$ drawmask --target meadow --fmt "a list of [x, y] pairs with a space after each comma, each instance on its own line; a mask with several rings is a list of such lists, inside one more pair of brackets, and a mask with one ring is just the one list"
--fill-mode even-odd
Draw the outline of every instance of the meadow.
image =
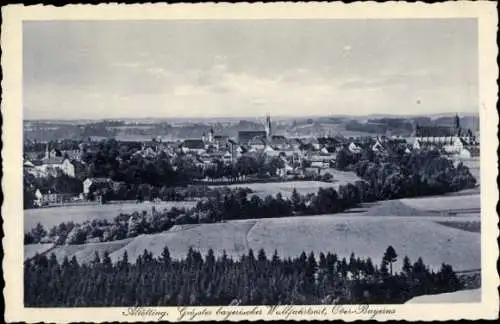
[[[230, 188], [245, 187], [252, 190], [252, 195], [256, 195], [263, 199], [269, 195], [275, 196], [280, 192], [284, 198], [290, 198], [294, 189], [296, 189], [300, 194], [305, 195], [312, 193], [317, 193], [320, 187], [326, 188], [331, 187], [337, 189], [341, 185], [345, 185], [349, 183], [353, 183], [356, 181], [361, 180], [354, 172], [342, 171], [336, 170], [332, 168], [321, 170], [321, 174], [329, 173], [333, 175], [333, 182], [313, 181], [291, 181], [281, 182], [259, 183], [234, 184], [226, 186]], [[218, 186], [210, 186], [213, 187], [220, 187]]]
[[461, 213], [469, 211], [475, 212], [479, 212], [481, 204], [479, 194], [471, 194], [469, 195], [461, 195], [439, 196], [412, 198], [406, 198], [399, 200], [404, 204], [410, 207], [426, 211], [444, 212], [445, 211]]
[[122, 203], [95, 205], [73, 206], [44, 208], [30, 209], [24, 210], [24, 233], [35, 227], [39, 222], [47, 229], [64, 222], [69, 222], [82, 223], [87, 220], [100, 219], [112, 220], [121, 213], [141, 212], [145, 209], [150, 214], [153, 206], [158, 210], [169, 209], [173, 207], [193, 207], [197, 203], [193, 201], [186, 201], [180, 202], [168, 201], [170, 202], [150, 203]]
[[[119, 261], [125, 251], [132, 262], [147, 249], [157, 256], [161, 254], [163, 247], [167, 245], [173, 258], [183, 258], [191, 246], [205, 255], [211, 247], [217, 255], [221, 255], [225, 249], [227, 255], [237, 258], [252, 248], [256, 252], [262, 247], [270, 257], [276, 249], [283, 257], [299, 255], [303, 250], [318, 253], [331, 251], [347, 259], [352, 251], [361, 257], [371, 257], [377, 264], [381, 261], [380, 251], [392, 244], [399, 255], [407, 255], [414, 260], [421, 256], [427, 264], [436, 269], [444, 262], [450, 264], [457, 270], [480, 269], [480, 234], [442, 225], [438, 223], [458, 219], [450, 216], [372, 216], [355, 213], [351, 214], [342, 214], [249, 220], [240, 220], [221, 223], [184, 226], [177, 226], [163, 233], [148, 235], [142, 235], [132, 239], [113, 242], [85, 244], [78, 246], [66, 246], [56, 247], [53, 251], [59, 259], [67, 255], [70, 259], [73, 255], [81, 262], [89, 262], [97, 250], [101, 254], [108, 250], [113, 261]], [[477, 216], [460, 217], [463, 222], [478, 220]], [[402, 266], [402, 260], [397, 260], [396, 267]]]

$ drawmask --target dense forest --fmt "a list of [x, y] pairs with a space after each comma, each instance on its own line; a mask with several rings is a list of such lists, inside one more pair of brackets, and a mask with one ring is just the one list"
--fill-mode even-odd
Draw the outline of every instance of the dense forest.
[[434, 150], [428, 150], [414, 151], [408, 154], [400, 150], [394, 150], [391, 155], [384, 156], [376, 155], [370, 151], [366, 151], [360, 154], [354, 154], [342, 149], [337, 156], [336, 167], [342, 170], [352, 170], [369, 184], [371, 194], [375, 196], [375, 200], [382, 200], [431, 195], [439, 195], [449, 192], [454, 192], [476, 186], [476, 180], [472, 175], [467, 167], [461, 162], [455, 165], [452, 161]]
[[348, 260], [331, 253], [320, 253], [319, 258], [312, 253], [306, 255], [305, 251], [298, 257], [281, 259], [276, 251], [270, 259], [260, 250], [256, 257], [251, 249], [237, 261], [224, 254], [216, 258], [212, 249], [204, 257], [197, 251], [190, 249], [183, 260], [173, 260], [166, 246], [160, 257], [156, 258], [149, 252], [145, 250], [135, 263], [130, 263], [125, 251], [120, 261], [112, 263], [108, 254], [96, 255], [91, 264], [79, 264], [74, 256], [70, 261], [66, 257], [60, 264], [53, 253], [49, 257], [38, 255], [24, 265], [24, 302], [26, 307], [100, 307], [113, 306], [242, 305], [316, 304], [403, 303], [414, 296], [455, 291], [463, 287], [450, 265], [443, 264], [438, 272], [430, 271], [421, 258], [412, 264], [408, 257], [403, 257], [402, 272], [393, 271], [392, 266], [399, 259], [396, 252], [390, 245], [383, 255], [380, 266], [374, 265], [370, 258], [362, 259], [352, 254]]

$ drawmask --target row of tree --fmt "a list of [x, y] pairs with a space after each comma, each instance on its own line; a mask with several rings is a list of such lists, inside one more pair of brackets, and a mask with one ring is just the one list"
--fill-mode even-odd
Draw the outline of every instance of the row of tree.
[[417, 152], [413, 152], [409, 154], [392, 155], [381, 161], [375, 161], [363, 160], [357, 161], [353, 167], [357, 175], [369, 183], [377, 200], [397, 199], [399, 198], [432, 195], [441, 195], [450, 192], [454, 192], [468, 188], [473, 188], [476, 184], [476, 180], [472, 175], [467, 167], [460, 162], [456, 165], [449, 159], [440, 155], [439, 152], [431, 150], [425, 150]]
[[214, 158], [209, 165], [205, 167], [198, 163], [197, 159], [191, 155], [184, 155], [179, 150], [173, 158], [163, 151], [153, 156], [145, 156], [137, 153], [137, 148], [112, 140], [100, 142], [96, 150], [87, 152], [83, 155], [83, 159], [87, 166], [86, 177], [106, 177], [118, 182], [123, 182], [127, 184], [147, 184], [157, 187], [165, 186], [170, 187], [193, 182], [197, 179], [217, 179], [224, 178], [236, 180], [249, 175], [272, 176], [277, 174], [278, 169], [283, 168], [283, 161], [279, 158], [269, 158], [262, 154], [253, 156], [246, 155], [238, 158], [235, 163], [224, 164], [222, 160]]
[[119, 262], [113, 263], [107, 251], [102, 255], [96, 254], [91, 264], [79, 264], [74, 256], [69, 261], [66, 256], [60, 264], [54, 255], [37, 255], [24, 265], [24, 302], [27, 307], [66, 307], [143, 306], [253, 305], [304, 304], [320, 304], [403, 303], [414, 296], [454, 291], [463, 287], [450, 265], [443, 264], [439, 272], [430, 271], [420, 257], [413, 265], [406, 256], [401, 272], [388, 272], [387, 264], [394, 261], [397, 256], [393, 248], [389, 247], [385, 253], [380, 266], [374, 265], [370, 258], [362, 259], [352, 254], [348, 260], [331, 253], [321, 253], [318, 258], [311, 252], [308, 256], [304, 251], [300, 256], [292, 258], [280, 258], [276, 250], [270, 260], [263, 249], [255, 256], [252, 250], [238, 260], [227, 257], [225, 251], [217, 258], [211, 248], [204, 257], [197, 251], [190, 249], [183, 260], [172, 259], [166, 246], [158, 259], [146, 250], [134, 263], [129, 262], [126, 250]]
[[25, 234], [24, 239], [25, 244], [41, 243], [74, 244], [82, 244], [90, 242], [98, 242], [111, 241], [133, 237], [143, 234], [149, 234], [161, 232], [170, 229], [173, 225], [211, 223], [239, 219], [251, 219], [285, 217], [293, 215], [310, 215], [338, 213], [370, 199], [369, 185], [362, 181], [358, 181], [355, 185], [349, 184], [340, 186], [338, 191], [333, 188], [320, 188], [316, 194], [300, 195], [295, 188], [290, 198], [284, 198], [279, 192], [276, 197], [268, 196], [263, 199], [256, 195], [250, 194], [247, 188], [225, 188], [211, 192], [211, 196], [200, 201], [192, 208], [175, 208], [158, 211], [153, 207], [151, 213], [144, 211], [142, 213], [120, 214], [113, 221], [103, 220], [97, 220], [87, 221], [81, 224], [65, 223], [52, 227], [49, 232], [40, 224]]

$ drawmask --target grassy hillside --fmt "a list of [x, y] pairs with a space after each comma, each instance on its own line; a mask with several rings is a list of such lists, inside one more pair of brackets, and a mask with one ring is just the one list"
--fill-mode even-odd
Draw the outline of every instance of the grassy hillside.
[[101, 258], [105, 251], [111, 253], [122, 248], [128, 244], [133, 240], [131, 239], [124, 239], [126, 240], [112, 241], [114, 242], [92, 243], [80, 245], [66, 245], [57, 247], [50, 252], [55, 254], [57, 259], [61, 262], [66, 256], [69, 259], [75, 256], [78, 262], [83, 263], [87, 263], [93, 260], [96, 251], [98, 252]]
[[[113, 260], [119, 260], [126, 250], [130, 261], [135, 260], [146, 248], [158, 256], [166, 244], [174, 257], [178, 258], [186, 255], [190, 246], [204, 253], [211, 247], [219, 256], [224, 249], [229, 256], [238, 257], [250, 247], [256, 252], [262, 247], [270, 257], [276, 248], [280, 256], [295, 256], [304, 251], [317, 253], [331, 251], [347, 258], [353, 250], [359, 257], [370, 257], [379, 265], [382, 252], [391, 244], [400, 255], [407, 255], [415, 261], [420, 255], [429, 266], [437, 268], [444, 262], [451, 264], [455, 269], [471, 269], [480, 267], [480, 234], [468, 232], [434, 223], [431, 217], [399, 217], [377, 218], [369, 216], [352, 217], [354, 216], [325, 215], [317, 216], [239, 221], [217, 224], [203, 224], [185, 230], [137, 237], [129, 244], [111, 254]], [[401, 266], [401, 260], [397, 260], [396, 267]]]
[[47, 251], [53, 247], [53, 246], [52, 242], [48, 244], [34, 244], [24, 245], [24, 260], [30, 259], [34, 257], [37, 253], [41, 254]]
[[196, 226], [189, 227], [184, 230], [175, 228], [170, 231], [158, 234], [150, 235], [143, 235], [136, 238], [129, 244], [111, 254], [112, 261], [115, 261], [121, 258], [124, 251], [127, 251], [130, 261], [134, 260], [146, 249], [150, 251], [155, 255], [160, 255], [165, 245], [168, 245], [171, 254], [173, 258], [184, 258], [190, 246], [199, 250], [202, 254], [206, 254], [211, 247], [216, 253], [216, 255], [222, 255], [222, 251], [225, 249], [228, 255], [235, 257], [247, 252], [249, 248], [247, 240], [247, 234], [257, 221], [255, 220], [246, 220], [244, 221], [236, 221], [218, 224], [203, 224]]
[[40, 222], [47, 230], [54, 226], [64, 222], [70, 222], [81, 223], [88, 220], [99, 219], [104, 219], [111, 220], [121, 213], [131, 213], [135, 211], [140, 212], [144, 210], [150, 212], [153, 206], [158, 210], [169, 209], [173, 207], [191, 207], [195, 205], [195, 202], [166, 202], [146, 204], [128, 203], [78, 206], [58, 207], [47, 208], [29, 209], [24, 211], [24, 231], [26, 232], [35, 227]]
[[[205, 254], [211, 247], [218, 256], [225, 250], [228, 256], [238, 257], [252, 248], [256, 254], [261, 247], [265, 250], [269, 258], [277, 250], [280, 256], [296, 256], [303, 251], [316, 253], [332, 251], [347, 259], [352, 251], [361, 257], [371, 257], [376, 264], [380, 264], [381, 251], [385, 251], [388, 245], [392, 245], [400, 256], [408, 255], [414, 261], [421, 256], [425, 263], [437, 269], [444, 262], [450, 264], [457, 270], [480, 269], [480, 233], [461, 228], [469, 223], [479, 226], [480, 217], [479, 210], [480, 203], [479, 195], [417, 198], [378, 202], [364, 205], [347, 213], [327, 215], [251, 220], [241, 220], [213, 224], [177, 225], [167, 232], [151, 235], [142, 235], [135, 238], [114, 242], [58, 247], [53, 250], [59, 259], [75, 255], [79, 261], [87, 262], [92, 260], [96, 250], [101, 254], [105, 251], [109, 252], [113, 261], [119, 260], [126, 250], [130, 261], [134, 261], [146, 248], [156, 255], [160, 255], [164, 246], [168, 246], [173, 258], [185, 257], [190, 246]], [[46, 248], [39, 245], [25, 246], [25, 255], [31, 255]], [[467, 211], [456, 215], [444, 216], [449, 209]], [[401, 256], [396, 263], [396, 269], [402, 265]]]
[[449, 196], [433, 197], [411, 198], [407, 198], [399, 200], [404, 204], [410, 207], [426, 211], [439, 211], [437, 212], [446, 211], [462, 211], [479, 210], [481, 205], [480, 198], [480, 194], [471, 194], [473, 195], [461, 196]]

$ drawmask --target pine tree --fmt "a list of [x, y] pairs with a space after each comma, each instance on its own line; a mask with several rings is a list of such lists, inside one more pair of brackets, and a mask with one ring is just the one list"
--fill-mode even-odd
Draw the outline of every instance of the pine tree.
[[390, 268], [390, 274], [392, 277], [393, 271], [393, 263], [397, 261], [397, 256], [396, 252], [392, 246], [389, 246], [384, 254], [383, 259], [384, 260], [389, 264]]
[[380, 272], [382, 276], [383, 277], [387, 277], [389, 274], [388, 265], [388, 261], [386, 259], [382, 259], [381, 265], [380, 268]]
[[168, 248], [165, 244], [165, 246], [162, 251], [161, 255], [161, 259], [164, 267], [165, 269], [170, 267], [171, 261], [170, 253]]
[[258, 257], [258, 261], [263, 262], [267, 260], [267, 257], [264, 249], [262, 247], [260, 250], [259, 248]]
[[372, 261], [370, 257], [368, 257], [365, 264], [365, 272], [368, 277], [370, 277], [374, 275], [375, 273], [375, 269]]
[[278, 255], [277, 249], [275, 249], [272, 257], [272, 263], [275, 267], [276, 266], [279, 264], [280, 264], [280, 259]]
[[322, 269], [326, 269], [327, 267], [327, 261], [324, 253], [322, 252], [320, 252], [319, 259], [319, 268]]
[[101, 263], [101, 259], [100, 259], [98, 251], [95, 251], [94, 258], [92, 262], [93, 265], [99, 265]]
[[312, 281], [314, 278], [314, 276], [318, 268], [317, 261], [316, 263], [315, 257], [313, 252], [310, 252], [309, 257], [308, 255], [305, 273], [307, 279]]
[[293, 188], [292, 194], [291, 197], [291, 204], [293, 212], [296, 213], [296, 214], [301, 212], [300, 208], [302, 200], [301, 197], [296, 188]]
[[103, 255], [103, 259], [102, 261], [104, 268], [104, 269], [108, 271], [112, 269], [112, 263], [111, 259], [109, 255], [109, 252], [106, 250]]
[[402, 269], [405, 275], [408, 277], [411, 275], [412, 271], [412, 266], [409, 258], [407, 257], [409, 256], [405, 256], [403, 260], [403, 265]]

